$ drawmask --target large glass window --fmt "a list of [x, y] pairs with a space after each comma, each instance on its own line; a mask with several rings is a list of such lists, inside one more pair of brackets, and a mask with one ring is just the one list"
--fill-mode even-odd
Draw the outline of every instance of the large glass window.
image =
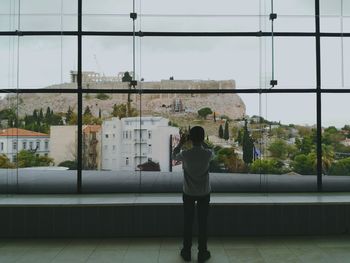
[[141, 192], [181, 192], [181, 165], [172, 159], [172, 150], [181, 135], [195, 125], [202, 125], [206, 131], [206, 140], [217, 156], [211, 164], [213, 190], [218, 192], [253, 191], [321, 191], [322, 182], [325, 190], [350, 190], [346, 181], [347, 132], [346, 99], [350, 91], [350, 3], [344, 0], [271, 0], [172, 1], [152, 0], [145, 1], [79, 0], [2, 0], [0, 5], [0, 112], [1, 192]]

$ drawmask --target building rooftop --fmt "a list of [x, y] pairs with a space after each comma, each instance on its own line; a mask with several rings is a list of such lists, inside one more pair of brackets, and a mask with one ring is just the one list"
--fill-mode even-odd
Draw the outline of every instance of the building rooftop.
[[29, 137], [41, 137], [46, 136], [48, 137], [49, 135], [44, 133], [36, 132], [28, 130], [17, 128], [10, 128], [6, 129], [1, 129], [0, 132], [0, 136], [12, 136]]

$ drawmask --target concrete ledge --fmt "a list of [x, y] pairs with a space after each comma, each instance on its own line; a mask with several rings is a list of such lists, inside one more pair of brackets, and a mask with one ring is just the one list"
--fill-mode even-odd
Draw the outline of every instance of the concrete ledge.
[[[0, 195], [0, 207], [80, 207], [91, 206], [95, 207], [112, 206], [140, 206], [149, 205], [153, 206], [162, 205], [166, 205], [170, 206], [177, 205], [182, 205], [182, 194], [176, 193], [162, 194], [158, 192], [153, 194], [80, 194], [44, 195]], [[245, 206], [250, 205], [314, 205], [337, 204], [341, 205], [350, 204], [350, 193], [280, 193], [252, 194], [244, 193], [240, 194], [236, 193], [228, 193], [224, 194], [218, 193], [211, 193], [211, 202], [212, 206], [223, 205], [241, 205]]]
[[[0, 237], [123, 237], [182, 236], [182, 214], [181, 195], [164, 194], [166, 195], [102, 195], [26, 196], [2, 196], [0, 208]], [[345, 194], [317, 194], [291, 195], [284, 194], [262, 195], [243, 194], [239, 195], [228, 195], [213, 194], [209, 220], [208, 231], [211, 236], [247, 236], [270, 235], [320, 235], [349, 233], [350, 225], [350, 197]]]

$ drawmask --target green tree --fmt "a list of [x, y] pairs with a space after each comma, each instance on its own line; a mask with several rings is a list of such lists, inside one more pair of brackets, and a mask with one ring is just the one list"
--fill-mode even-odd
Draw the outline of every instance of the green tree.
[[5, 154], [1, 154], [0, 157], [0, 168], [15, 168], [15, 165], [10, 162], [10, 161]]
[[96, 98], [100, 100], [107, 100], [111, 97], [104, 93], [100, 93], [96, 95]]
[[225, 122], [224, 133], [223, 138], [227, 141], [229, 138], [229, 128], [228, 121]]
[[240, 146], [241, 144], [242, 146], [243, 142], [244, 129], [239, 129], [238, 132], [237, 137], [237, 141]]
[[83, 124], [89, 125], [90, 124], [94, 124], [94, 118], [91, 111], [89, 106], [86, 106], [86, 107], [83, 114], [82, 118]]
[[311, 152], [313, 153], [305, 154], [300, 154], [296, 155], [294, 159], [291, 163], [292, 170], [296, 172], [297, 173], [304, 175], [312, 175], [316, 174], [316, 156], [315, 152]]
[[66, 122], [70, 125], [77, 125], [78, 121], [78, 117], [76, 113], [72, 112], [71, 116], [70, 117], [69, 122]]
[[51, 110], [49, 106], [48, 105], [45, 115], [45, 120], [46, 122], [50, 122], [51, 120], [51, 115], [52, 117], [51, 112]]
[[21, 150], [18, 154], [17, 157], [18, 167], [22, 167], [20, 168], [27, 167], [46, 166], [48, 166], [54, 164], [53, 159], [45, 156], [38, 156], [33, 152], [25, 150]]
[[216, 159], [219, 164], [222, 163], [224, 166], [226, 171], [234, 173], [237, 172], [246, 172], [247, 168], [243, 161], [239, 158], [237, 153], [236, 153], [234, 148], [230, 147], [232, 148], [222, 148], [218, 150], [216, 155]]
[[287, 150], [287, 148], [288, 146], [284, 139], [276, 139], [268, 146], [268, 150], [270, 153], [272, 157], [280, 159], [286, 159], [287, 155], [288, 148]]
[[247, 125], [247, 121], [246, 119], [244, 129], [242, 146], [243, 154], [243, 159], [246, 164], [249, 164], [253, 162], [253, 154], [254, 146], [253, 141], [248, 130]]
[[350, 174], [350, 157], [348, 157], [335, 162], [332, 164], [329, 170], [329, 175], [338, 175], [349, 176]]
[[42, 122], [44, 120], [44, 116], [42, 108], [40, 108], [39, 112], [39, 116], [38, 117], [40, 122]]
[[68, 170], [77, 170], [77, 161], [66, 160], [66, 161], [61, 162], [58, 166], [62, 167], [66, 167], [70, 169]]
[[333, 146], [329, 145], [322, 144], [322, 168], [324, 173], [327, 174], [334, 160], [334, 155]]
[[113, 110], [111, 115], [114, 117], [119, 117], [119, 119], [127, 117], [127, 105], [125, 104], [118, 104], [120, 105], [114, 104], [113, 106]]
[[37, 109], [34, 109], [33, 113], [33, 117], [36, 122], [38, 119], [38, 114]]
[[234, 138], [237, 142], [238, 140], [238, 138], [239, 132], [241, 128], [238, 126], [234, 124], [233, 125], [230, 130], [231, 132], [231, 138]]
[[297, 138], [295, 143], [297, 148], [300, 153], [304, 154], [308, 155], [307, 154], [311, 153], [311, 152], [315, 147], [315, 143], [314, 145], [313, 138], [310, 136], [306, 136], [300, 140], [301, 139]]
[[204, 119], [206, 119], [209, 114], [212, 114], [212, 110], [208, 107], [204, 107], [206, 108], [200, 108], [202, 109], [198, 110], [198, 115]]
[[122, 103], [123, 104], [114, 104], [112, 114], [110, 114], [114, 117], [119, 117], [119, 119], [126, 117], [133, 117], [138, 116], [137, 109], [132, 107], [129, 108], [129, 110], [127, 105]]
[[222, 125], [220, 123], [219, 130], [219, 138], [223, 138], [224, 137], [224, 133]]
[[89, 116], [87, 115], [92, 116], [92, 113], [89, 106], [86, 106], [86, 107], [83, 114], [85, 116]]
[[66, 123], [70, 123], [74, 113], [70, 106], [69, 107], [66, 114]]
[[283, 163], [273, 159], [257, 159], [251, 164], [249, 168], [249, 172], [255, 174], [280, 174], [285, 173], [284, 169], [283, 168]]

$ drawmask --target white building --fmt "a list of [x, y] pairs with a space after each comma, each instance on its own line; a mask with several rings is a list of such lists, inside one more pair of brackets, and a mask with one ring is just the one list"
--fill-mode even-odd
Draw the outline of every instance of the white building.
[[132, 171], [137, 169], [137, 165], [147, 162], [149, 160], [159, 163], [161, 171], [170, 171], [170, 135], [179, 134], [179, 129], [168, 125], [169, 120], [162, 117], [137, 117], [121, 118], [114, 118], [103, 122], [102, 127], [102, 169], [111, 170], [128, 170]]
[[41, 133], [23, 129], [15, 128], [10, 128], [6, 129], [0, 129], [0, 154], [6, 155], [11, 162], [17, 162], [17, 153], [23, 150], [33, 151], [39, 155], [48, 156], [49, 152], [49, 144], [50, 138], [48, 134]]

